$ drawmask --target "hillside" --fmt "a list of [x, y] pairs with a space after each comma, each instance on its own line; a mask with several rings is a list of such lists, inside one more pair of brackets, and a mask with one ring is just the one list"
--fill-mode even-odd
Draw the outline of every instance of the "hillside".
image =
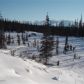
[[32, 60], [24, 60], [18, 57], [12, 57], [9, 52], [9, 50], [0, 50], [0, 84], [53, 84], [51, 83], [56, 84], [83, 84], [84, 82], [84, 77], [80, 76], [80, 74], [79, 74], [67, 69], [67, 70], [65, 69], [53, 67], [47, 67], [43, 65]]
[[[53, 56], [49, 59], [48, 63], [52, 64], [54, 66], [46, 65], [46, 66], [41, 63], [38, 62], [34, 60], [32, 60], [32, 56], [37, 56], [38, 59], [39, 53], [39, 49], [41, 46], [41, 39], [43, 34], [34, 32], [25, 32], [23, 36], [28, 35], [28, 41], [25, 42], [25, 44], [23, 44], [22, 40], [20, 40], [20, 45], [18, 45], [17, 40], [17, 35], [21, 36], [19, 37], [21, 38], [22, 33], [18, 33], [14, 32], [12, 33], [10, 33], [10, 36], [14, 39], [11, 39], [11, 41], [14, 40], [14, 43], [11, 42], [10, 45], [7, 45], [7, 49], [6, 50], [0, 49], [0, 84], [84, 84], [84, 45], [83, 41], [84, 39], [82, 38], [69, 37], [69, 44], [72, 44], [72, 46], [76, 46], [76, 50], [73, 52], [74, 51], [69, 51], [65, 54], [63, 54], [63, 52], [65, 37], [58, 36], [59, 38], [59, 55], [56, 55], [56, 45], [54, 44]], [[9, 35], [9, 34], [7, 31], [5, 34], [6, 36]], [[54, 40], [56, 41], [57, 36], [54, 36]], [[57, 66], [57, 62], [59, 59], [59, 66]], [[76, 58], [74, 60], [74, 54], [76, 54]], [[13, 53], [10, 51], [14, 51], [14, 55], [10, 54]], [[33, 44], [36, 42], [36, 45]]]

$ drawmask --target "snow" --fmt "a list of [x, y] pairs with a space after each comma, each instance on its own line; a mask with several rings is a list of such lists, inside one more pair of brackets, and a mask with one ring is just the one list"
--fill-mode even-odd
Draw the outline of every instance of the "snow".
[[[20, 52], [27, 51], [32, 53], [33, 54], [38, 54], [37, 49], [32, 46], [28, 47], [25, 45], [16, 46], [18, 45], [10, 46], [8, 46], [8, 49], [4, 50], [1, 49], [0, 52], [0, 84], [84, 84], [84, 51], [83, 53], [84, 48], [84, 44], [82, 39], [71, 37], [69, 39], [69, 43], [74, 45], [75, 47], [76, 45], [76, 49], [75, 53], [78, 55], [76, 56], [81, 58], [79, 59], [73, 59], [73, 57], [74, 53], [71, 51], [66, 54], [63, 54], [62, 51], [64, 44], [65, 37], [64, 39], [64, 37], [60, 37], [60, 54], [56, 56], [54, 53], [54, 55], [49, 61], [49, 63], [51, 63], [55, 66], [46, 66], [31, 59], [25, 58], [24, 59], [19, 56]], [[16, 52], [15, 51], [15, 56], [11, 56], [10, 52], [11, 50], [15, 50]], [[37, 37], [38, 35], [37, 39], [40, 41], [40, 39], [42, 35], [43, 34], [38, 34], [36, 33]], [[36, 38], [35, 36], [29, 38], [30, 41], [33, 42], [33, 39]], [[58, 65], [57, 67], [56, 63], [59, 59], [60, 63], [59, 67]], [[16, 33], [13, 33], [14, 37], [15, 37]], [[29, 34], [33, 33], [31, 32], [27, 33]], [[29, 53], [28, 55], [30, 56]]]
[[24, 60], [18, 57], [13, 57], [10, 55], [8, 49], [7, 51], [5, 50], [0, 50], [0, 84], [83, 84], [84, 82], [84, 78], [77, 73], [71, 70], [60, 68], [54, 67], [56, 66], [52, 67], [48, 67], [42, 64], [38, 63], [33, 60], [29, 60], [29, 59]]

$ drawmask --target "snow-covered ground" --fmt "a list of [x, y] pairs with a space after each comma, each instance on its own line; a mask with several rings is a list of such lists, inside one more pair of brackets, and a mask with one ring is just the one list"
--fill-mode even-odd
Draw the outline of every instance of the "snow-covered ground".
[[[20, 53], [22, 52], [26, 53], [26, 57], [29, 56], [34, 55], [38, 55], [39, 53], [37, 49], [37, 47], [31, 45], [36, 38], [38, 42], [39, 40], [39, 44], [37, 45], [40, 45], [41, 38], [42, 34], [37, 34], [36, 32], [36, 36], [33, 36], [29, 38], [29, 42], [30, 46], [24, 45], [17, 46], [17, 44], [12, 45], [8, 46], [8, 49], [6, 50], [0, 50], [0, 84], [84, 84], [84, 51], [84, 39], [82, 38], [69, 37], [69, 44], [73, 44], [71, 45], [76, 46], [76, 48], [75, 52], [70, 51], [65, 54], [62, 53], [63, 51], [64, 44], [65, 38], [59, 36], [59, 41], [60, 41], [59, 45], [59, 49], [60, 53], [59, 55], [55, 55], [55, 51], [52, 58], [50, 58], [49, 63], [51, 63], [55, 66], [46, 66], [40, 63], [35, 62], [35, 61], [24, 57], [24, 59], [20, 57]], [[12, 50], [15, 50], [15, 52], [14, 56], [10, 56], [12, 55], [10, 54]], [[12, 33], [12, 36], [14, 36], [16, 42], [16, 33]], [[76, 53], [77, 57], [77, 59], [73, 59], [74, 57], [74, 53]], [[59, 59], [59, 66], [57, 66], [57, 62]], [[31, 34], [31, 32], [28, 32], [28, 34]], [[20, 32], [19, 34], [21, 34]], [[80, 60], [79, 58], [80, 56]]]
[[[84, 82], [84, 76], [82, 76], [76, 72], [75, 72], [71, 70], [61, 68], [51, 67], [44, 66], [43, 64], [38, 63], [33, 60], [29, 60], [29, 59], [24, 60], [18, 57], [11, 57], [13, 56], [9, 55], [9, 51], [7, 50], [0, 50], [0, 84], [83, 84]], [[84, 73], [80, 72], [82, 74], [84, 74]]]

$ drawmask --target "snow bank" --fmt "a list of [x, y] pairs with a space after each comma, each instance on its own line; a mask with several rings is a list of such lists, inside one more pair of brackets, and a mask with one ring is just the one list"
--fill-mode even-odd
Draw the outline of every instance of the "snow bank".
[[78, 74], [73, 72], [74, 71], [69, 71], [64, 69], [53, 67], [47, 67], [43, 65], [32, 60], [28, 60], [28, 59], [24, 61], [24, 60], [18, 57], [14, 57], [10, 56], [7, 52], [10, 52], [5, 50], [0, 50], [0, 84], [84, 84], [84, 80], [81, 76], [80, 78]]

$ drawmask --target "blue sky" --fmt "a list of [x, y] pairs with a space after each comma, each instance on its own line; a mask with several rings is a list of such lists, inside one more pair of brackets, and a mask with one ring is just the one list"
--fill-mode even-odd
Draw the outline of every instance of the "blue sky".
[[48, 12], [48, 13], [50, 17], [50, 19], [59, 20], [75, 20], [73, 19], [77, 18], [79, 19], [81, 15], [81, 12], [84, 17], [84, 0], [0, 0], [0, 12], [2, 13], [3, 17], [13, 20], [28, 21], [34, 21], [38, 20], [39, 21], [44, 20], [47, 12]]

